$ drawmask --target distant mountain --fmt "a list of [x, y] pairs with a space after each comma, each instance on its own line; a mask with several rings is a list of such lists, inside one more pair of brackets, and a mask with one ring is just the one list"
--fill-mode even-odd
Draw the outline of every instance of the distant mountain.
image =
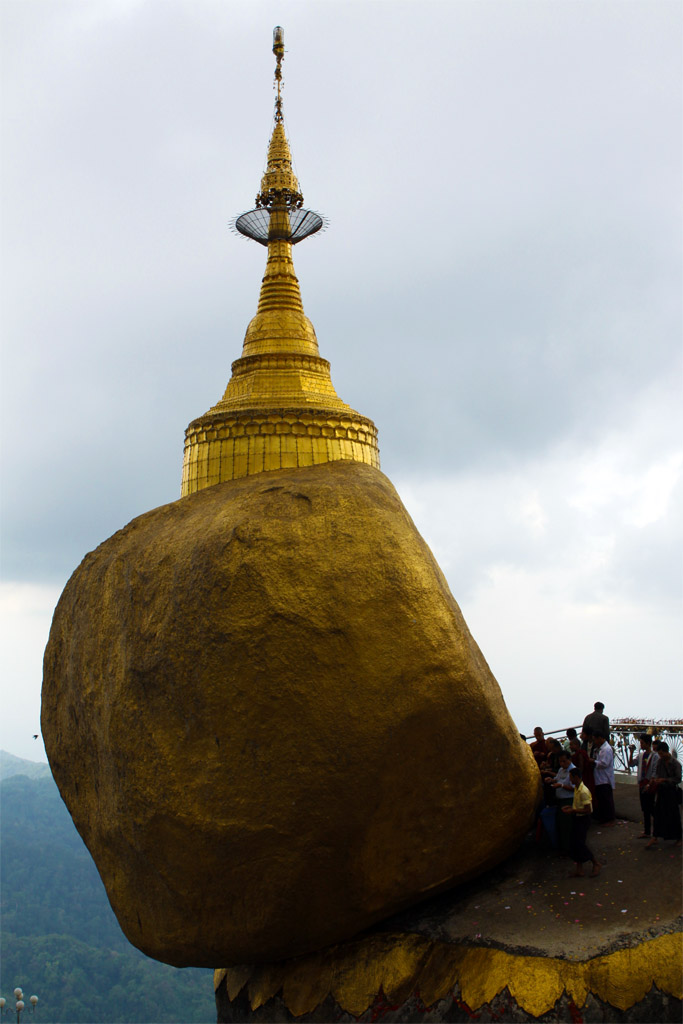
[[49, 765], [45, 763], [29, 761], [15, 756], [3, 750], [0, 750], [0, 781], [15, 775], [21, 774], [34, 779], [47, 777], [51, 776]]
[[[2, 823], [0, 858], [1, 969], [0, 994], [10, 998], [16, 985], [39, 997], [37, 1021], [41, 1024], [170, 1024], [181, 1021], [190, 1024], [208, 1024], [216, 1020], [211, 970], [176, 969], [148, 958], [127, 942], [112, 911], [94, 862], [77, 832], [47, 767], [3, 753], [0, 763], [4, 777], [0, 784]], [[26, 774], [37, 769], [36, 778]]]

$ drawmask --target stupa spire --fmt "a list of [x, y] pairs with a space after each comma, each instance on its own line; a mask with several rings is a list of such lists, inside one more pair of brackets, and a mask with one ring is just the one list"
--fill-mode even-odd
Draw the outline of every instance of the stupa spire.
[[219, 403], [187, 426], [181, 495], [185, 495], [214, 484], [259, 472], [305, 466], [342, 459], [364, 462], [379, 467], [377, 432], [373, 422], [353, 410], [339, 398], [331, 381], [329, 363], [320, 356], [314, 326], [305, 314], [292, 257], [293, 246], [323, 227], [323, 218], [305, 207], [284, 127], [282, 91], [283, 31], [278, 25], [273, 32], [273, 51], [276, 57], [274, 124], [268, 148], [266, 167], [253, 209], [235, 219], [235, 229], [268, 248], [268, 254], [256, 314], [247, 327], [241, 357], [232, 363], [232, 376]]

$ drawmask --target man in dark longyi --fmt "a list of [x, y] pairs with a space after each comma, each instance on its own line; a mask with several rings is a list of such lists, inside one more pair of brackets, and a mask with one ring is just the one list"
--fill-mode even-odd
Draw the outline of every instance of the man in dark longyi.
[[654, 820], [653, 837], [647, 845], [645, 849], [654, 847], [660, 839], [673, 839], [676, 845], [681, 845], [682, 831], [679, 800], [681, 791], [682, 768], [680, 762], [672, 756], [667, 743], [661, 742], [659, 748], [659, 761], [656, 767], [655, 777], [653, 781], [656, 788], [654, 811]]
[[654, 810], [656, 788], [653, 784], [659, 759], [658, 753], [653, 750], [652, 737], [646, 733], [639, 735], [640, 751], [634, 760], [635, 745], [630, 745], [629, 768], [637, 763], [637, 779], [641, 809], [643, 813], [643, 831], [638, 838], [650, 838], [652, 817]]

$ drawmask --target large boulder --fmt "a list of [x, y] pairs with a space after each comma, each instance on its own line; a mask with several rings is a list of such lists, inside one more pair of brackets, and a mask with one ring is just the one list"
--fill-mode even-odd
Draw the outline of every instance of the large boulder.
[[130, 941], [150, 956], [175, 965], [215, 966], [286, 958], [344, 939], [400, 908], [483, 871], [512, 851], [528, 828], [538, 793], [538, 771], [507, 712], [501, 693], [433, 557], [385, 475], [363, 463], [333, 462], [305, 469], [275, 471], [217, 485], [142, 515], [90, 553], [71, 577], [56, 610], [44, 661], [42, 729], [53, 774], [81, 835], [92, 853], [121, 926]]

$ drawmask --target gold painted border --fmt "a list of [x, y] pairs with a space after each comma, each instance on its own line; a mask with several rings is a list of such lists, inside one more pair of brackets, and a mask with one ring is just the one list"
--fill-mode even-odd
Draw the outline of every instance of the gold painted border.
[[279, 964], [245, 965], [214, 971], [215, 989], [225, 980], [229, 999], [233, 1001], [246, 984], [252, 1011], [257, 1009], [282, 990], [282, 1000], [295, 1017], [313, 1011], [330, 993], [341, 1008], [356, 1017], [367, 1011], [381, 989], [388, 1002], [400, 1004], [417, 991], [426, 1007], [434, 1004], [459, 984], [461, 998], [473, 1011], [490, 1002], [507, 987], [513, 999], [525, 1012], [538, 1017], [552, 1009], [564, 992], [580, 1008], [590, 993], [624, 1012], [643, 999], [654, 983], [659, 990], [678, 999], [683, 998], [683, 935], [679, 932], [642, 942], [633, 947], [582, 961], [518, 955], [487, 947], [470, 947], [435, 941], [415, 934], [377, 935]]

